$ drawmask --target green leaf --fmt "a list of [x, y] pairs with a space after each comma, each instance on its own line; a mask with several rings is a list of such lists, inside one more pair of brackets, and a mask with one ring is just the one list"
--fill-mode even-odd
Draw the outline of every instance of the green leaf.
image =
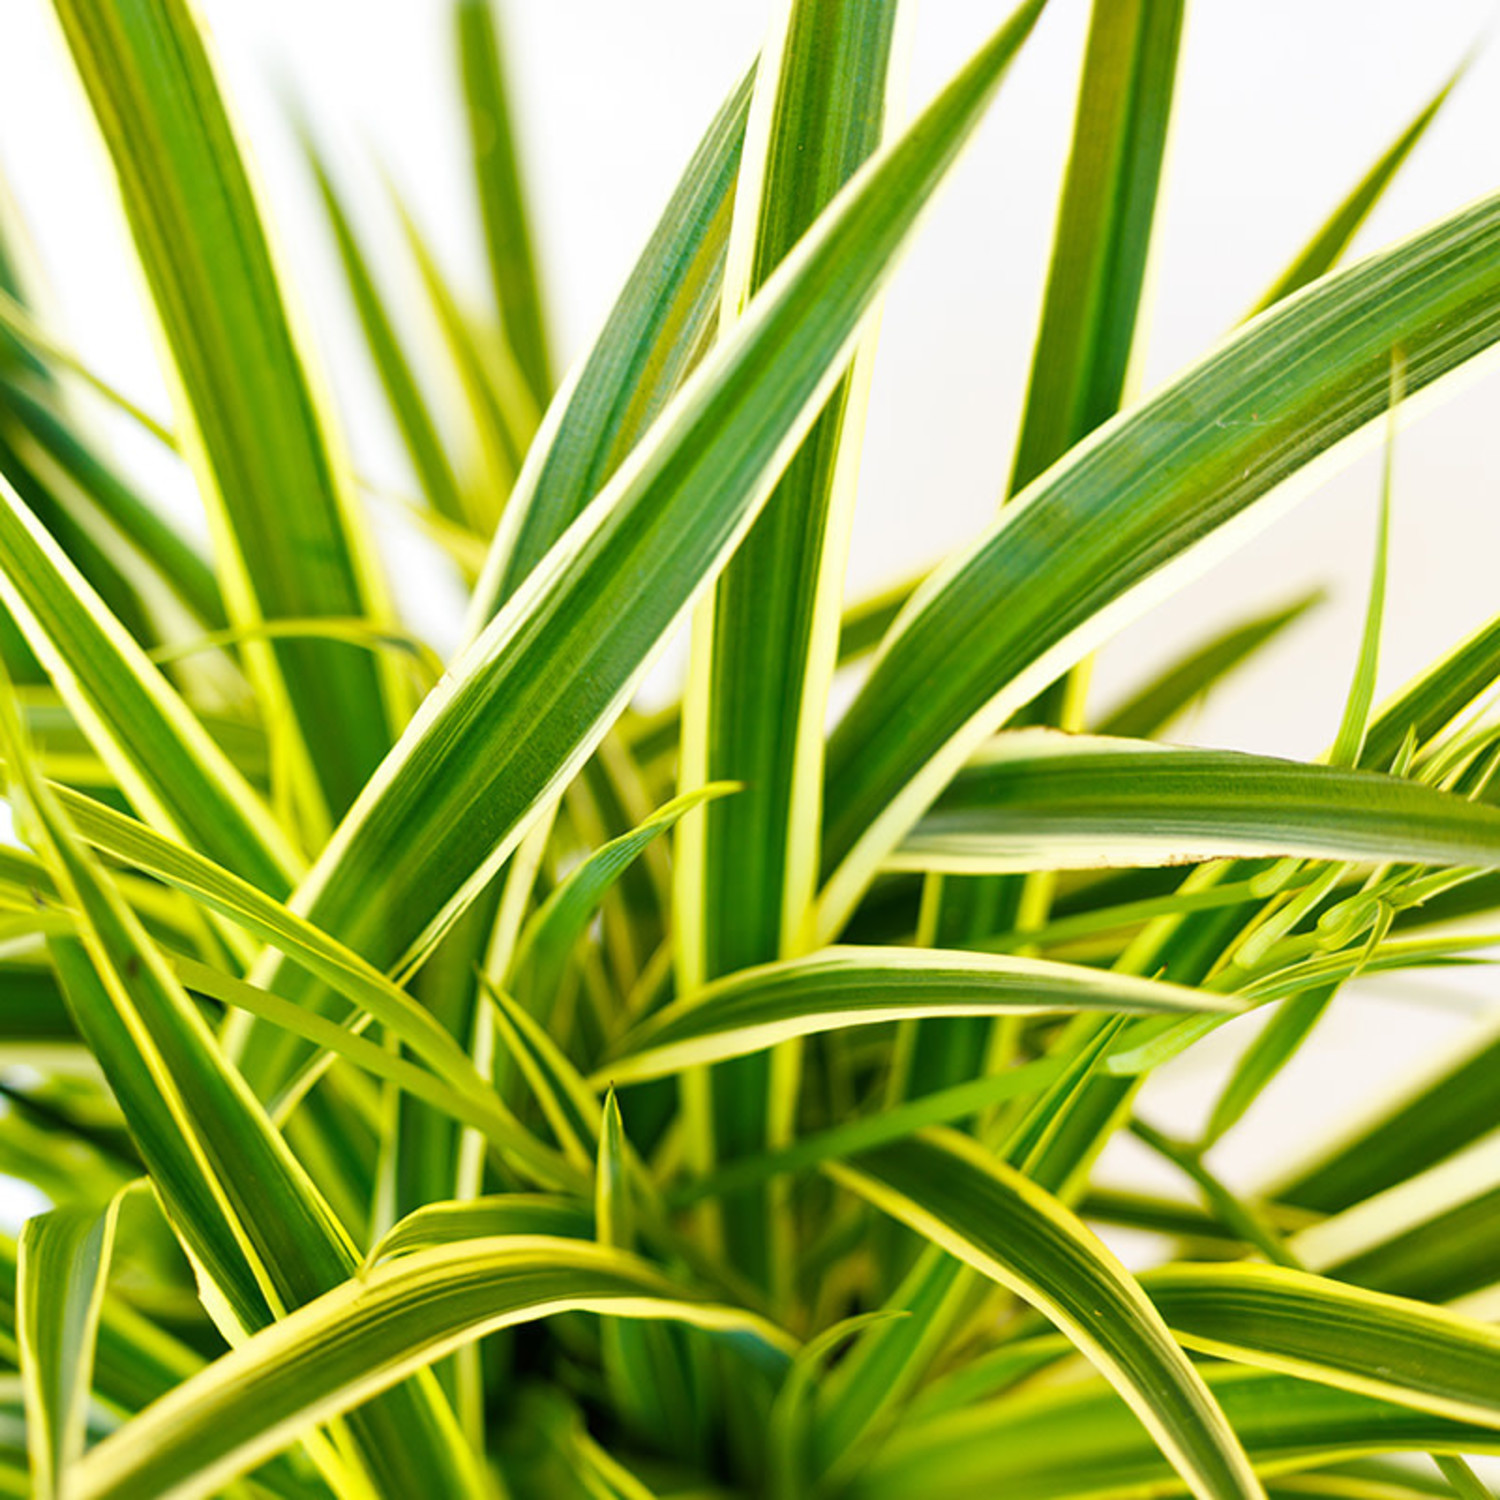
[[491, 0], [460, 0], [455, 10], [461, 75], [480, 214], [484, 230], [492, 282], [503, 333], [527, 381], [538, 409], [546, 407], [553, 384], [542, 300], [498, 34]]
[[626, 1317], [675, 1319], [729, 1335], [742, 1347], [781, 1360], [789, 1344], [784, 1335], [754, 1316], [704, 1301], [631, 1255], [571, 1240], [518, 1236], [467, 1241], [405, 1255], [339, 1287], [268, 1328], [182, 1385], [144, 1415], [95, 1447], [75, 1472], [74, 1500], [149, 1500], [168, 1492], [185, 1500], [214, 1493], [228, 1479], [287, 1444], [301, 1429], [344, 1412], [466, 1342], [503, 1328], [570, 1310]]
[[0, 402], [19, 430], [8, 438], [7, 445], [39, 472], [51, 471], [61, 483], [57, 486], [62, 493], [76, 497], [80, 523], [87, 532], [91, 521], [102, 522], [105, 536], [127, 549], [134, 564], [145, 568], [208, 630], [225, 624], [224, 603], [214, 574], [195, 546], [173, 529], [70, 421], [21, 386], [7, 386]]
[[1152, 737], [1173, 723], [1192, 703], [1200, 699], [1224, 677], [1298, 621], [1325, 597], [1317, 590], [1280, 609], [1231, 628], [1178, 659], [1099, 721], [1094, 732], [1107, 737], [1144, 739]]
[[71, 1469], [82, 1455], [96, 1339], [120, 1197], [116, 1194], [103, 1211], [81, 1208], [58, 1208], [29, 1220], [21, 1233], [18, 1264], [16, 1322], [26, 1400], [27, 1440], [37, 1500], [49, 1500], [65, 1491]]
[[[209, 53], [187, 0], [55, 0], [54, 6], [114, 165], [126, 214], [163, 334], [181, 437], [211, 519], [217, 560], [233, 624], [246, 626], [281, 617], [364, 616], [385, 624], [387, 608], [372, 546], [355, 505], [352, 484], [325, 409]], [[377, 661], [329, 641], [287, 641], [246, 651], [246, 662], [263, 702], [291, 715], [299, 745], [298, 787], [316, 828], [320, 815], [336, 817], [346, 808], [388, 747], [400, 697]]]
[[1364, 1291], [1283, 1266], [1241, 1265], [1177, 1265], [1148, 1273], [1141, 1282], [1173, 1332], [1192, 1349], [1223, 1358], [1242, 1361], [1409, 1406], [1458, 1421], [1500, 1429], [1500, 1332], [1489, 1325], [1411, 1300]]
[[481, 458], [478, 477], [465, 493], [467, 526], [481, 537], [490, 535], [508, 498], [537, 421], [536, 406], [508, 346], [501, 341], [487, 341], [480, 330], [470, 323], [435, 254], [410, 211], [392, 188], [397, 213], [465, 401]]
[[494, 1019], [503, 1050], [517, 1063], [565, 1155], [586, 1172], [594, 1164], [602, 1121], [601, 1105], [597, 1098], [542, 1026], [502, 991], [481, 980], [493, 1007]]
[[[902, 137], [865, 167], [761, 291], [732, 332], [711, 351], [635, 453], [451, 670], [371, 783], [299, 891], [299, 910], [381, 967], [404, 967], [421, 956], [498, 870], [620, 713], [668, 635], [743, 535], [835, 382], [865, 315], [920, 214], [988, 104], [1041, 7], [1028, 0]], [[257, 1086], [283, 1074], [288, 1055], [273, 1047], [243, 1058]]]
[[1203, 1136], [1205, 1146], [1213, 1144], [1237, 1123], [1310, 1034], [1337, 992], [1333, 986], [1325, 986], [1288, 997], [1274, 1012], [1267, 1024], [1240, 1056], [1214, 1106]]
[[1373, 564], [1365, 623], [1356, 668], [1335, 739], [1327, 757], [1330, 766], [1359, 766], [1378, 674], [1382, 624], [1385, 605], [1396, 430], [1395, 415], [1402, 396], [1402, 363], [1397, 350], [1392, 359], [1389, 418]]
[[[1092, 9], [1067, 170], [1064, 180], [1039, 326], [1006, 500], [1119, 410], [1125, 400], [1163, 167], [1184, 10], [1183, 0], [1097, 0]], [[932, 943], [964, 947], [1007, 927], [1032, 926], [1045, 915], [1050, 887], [1046, 882], [989, 879], [930, 879], [925, 891]], [[915, 1025], [901, 1035], [903, 1066], [896, 1082], [901, 1093], [921, 1093], [971, 1075], [990, 1047], [990, 1026]], [[1085, 677], [1076, 674], [1058, 683], [1026, 709], [1025, 720], [1080, 728]]]
[[597, 1081], [636, 1081], [772, 1046], [786, 1040], [850, 1026], [869, 1025], [913, 1016], [1032, 1015], [1098, 1010], [1141, 1013], [1219, 1011], [1232, 1015], [1240, 1006], [1232, 998], [1131, 976], [1045, 960], [935, 949], [847, 947], [738, 971], [653, 1015], [622, 1039], [615, 1055], [596, 1069]]
[[1383, 153], [1316, 232], [1252, 310], [1252, 316], [1277, 303], [1328, 272], [1339, 261], [1468, 68], [1467, 58]]
[[701, 355], [717, 324], [727, 243], [754, 71], [738, 82], [711, 123], [617, 299], [597, 340], [553, 403], [509, 501], [471, 605], [471, 628], [481, 630], [584, 510], [657, 417]]
[[[357, 1262], [347, 1233], [238, 1073], [225, 1061], [213, 1034], [138, 921], [74, 833], [58, 800], [31, 764], [8, 685], [0, 684], [0, 744], [32, 836], [67, 901], [80, 913], [80, 937], [53, 939], [49, 944], [80, 1032], [106, 1074], [171, 1222], [221, 1300], [232, 1332], [266, 1325], [276, 1312], [308, 1301], [347, 1277]], [[360, 1457], [379, 1482], [398, 1494], [419, 1472], [441, 1474], [456, 1496], [480, 1493], [477, 1465], [452, 1431], [452, 1418], [430, 1381], [401, 1389], [355, 1419]]]
[[107, 609], [5, 481], [0, 478], [0, 593], [78, 724], [133, 805], [157, 829], [192, 843], [255, 885], [283, 895], [301, 871], [301, 862], [263, 803], [151, 661]]
[[1112, 633], [1292, 502], [1356, 446], [1348, 442], [1386, 407], [1390, 348], [1400, 345], [1408, 361], [1407, 391], [1414, 397], [1492, 346], [1500, 336], [1499, 198], [1491, 198], [1323, 282], [1235, 334], [1205, 360], [1117, 419], [1035, 481], [980, 539], [941, 568], [914, 597], [829, 745], [821, 935], [835, 934], [882, 862], [970, 754], [1015, 711]]
[[305, 127], [301, 138], [333, 233], [343, 271], [375, 369], [423, 494], [439, 516], [462, 525], [468, 521], [459, 482], [446, 453], [436, 421], [400, 341], [390, 311], [327, 166]]
[[[684, 706], [678, 783], [685, 791], [726, 779], [744, 785], [739, 797], [713, 805], [678, 833], [674, 911], [677, 984], [684, 991], [744, 967], [790, 955], [816, 891], [818, 814], [827, 710], [876, 330], [872, 319], [849, 371], [829, 397], [751, 529], [695, 616]], [[729, 327], [848, 180], [879, 146], [907, 70], [897, 47], [899, 0], [792, 0], [778, 15], [759, 67], [730, 237], [721, 326]], [[709, 1081], [713, 1120], [690, 1120], [697, 1148], [729, 1158], [762, 1149], [784, 1131], [796, 1054], [783, 1051], [778, 1059], [752, 1057], [720, 1070]], [[763, 1283], [770, 1279], [775, 1207], [754, 1192], [722, 1202], [727, 1241], [738, 1264]]]
[[1234, 1432], [1210, 1392], [1132, 1278], [1090, 1231], [1055, 1199], [961, 1135], [937, 1132], [853, 1158], [850, 1164], [827, 1167], [828, 1173], [975, 1269], [1033, 1303], [1076, 1344], [1120, 1394], [1194, 1493], [1202, 1497], [1259, 1496], [1263, 1493]]
[[606, 894], [656, 838], [673, 828], [686, 813], [708, 801], [738, 791], [734, 783], [711, 784], [670, 801], [635, 828], [594, 851], [555, 888], [527, 922], [518, 941], [512, 968], [512, 989], [521, 997], [535, 996], [538, 1002], [548, 1002], [561, 983], [571, 951], [589, 924]]
[[[1093, 1381], [1027, 1398], [985, 1403], [903, 1430], [886, 1445], [850, 1493], [859, 1500], [897, 1500], [919, 1492], [927, 1500], [970, 1500], [975, 1494], [995, 1494], [1018, 1500], [1131, 1500], [1142, 1495], [1176, 1495], [1185, 1490], [1124, 1403]], [[1432, 1450], [1500, 1452], [1493, 1431], [1269, 1372], [1219, 1367], [1206, 1370], [1206, 1380], [1260, 1472], [1270, 1477], [1369, 1453]]]
[[1009, 491], [1013, 495], [1120, 408], [1134, 346], [1167, 138], [1184, 12], [1184, 0], [1096, 0], [1092, 14], [1069, 160]]
[[497, 1104], [462, 1048], [424, 1009], [370, 964], [287, 907], [184, 846], [174, 844], [132, 820], [76, 792], [59, 787], [52, 790], [83, 840], [180, 890], [282, 951], [377, 1019], [443, 1076], [470, 1094]]
[[432, 1202], [402, 1219], [373, 1246], [366, 1264], [372, 1267], [392, 1258], [465, 1241], [514, 1236], [541, 1236], [588, 1240], [595, 1236], [595, 1218], [590, 1204], [557, 1195], [510, 1193], [459, 1201]]
[[1318, 1271], [1379, 1291], [1436, 1302], [1449, 1301], [1496, 1285], [1496, 1257], [1500, 1250], [1500, 1187], [1496, 1187], [1496, 1161], [1500, 1154], [1493, 1137], [1425, 1172], [1415, 1166], [1396, 1184], [1298, 1233], [1292, 1244], [1297, 1256]]
[[1456, 1061], [1423, 1077], [1327, 1148], [1316, 1153], [1272, 1190], [1277, 1200], [1329, 1215], [1408, 1180], [1500, 1127], [1500, 1100], [1493, 1086], [1496, 1066], [1500, 1063], [1500, 1037], [1487, 1032]]
[[1203, 861], [1230, 856], [1298, 855], [1313, 858], [1495, 868], [1500, 862], [1500, 812], [1398, 777], [1231, 752], [1182, 749], [1149, 743], [1026, 729], [998, 736], [977, 753], [889, 861], [896, 868], [987, 872]]

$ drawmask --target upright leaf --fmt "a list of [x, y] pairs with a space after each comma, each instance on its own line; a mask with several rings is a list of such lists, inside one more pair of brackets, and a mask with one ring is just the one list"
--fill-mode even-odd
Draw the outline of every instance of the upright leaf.
[[1060, 204], [1043, 308], [1009, 490], [1013, 495], [1120, 408], [1133, 350], [1165, 152], [1184, 11], [1184, 0], [1096, 0], [1092, 15], [1067, 174]]
[[471, 628], [481, 630], [587, 506], [659, 414], [696, 361], [717, 324], [728, 235], [754, 72], [739, 81], [705, 133], [593, 346], [549, 412], [507, 506], [471, 606]]
[[1345, 454], [1387, 404], [1390, 348], [1400, 345], [1407, 359], [1407, 392], [1414, 396], [1492, 347], [1500, 336], [1500, 198], [1490, 198], [1310, 289], [1229, 338], [1219, 349], [1039, 477], [983, 537], [941, 569], [913, 598], [830, 744], [821, 931], [837, 932], [878, 865], [977, 745], [1022, 705], [1110, 634], [1242, 536], [1286, 508], [1328, 464], [1307, 467], [1321, 455]]
[[477, 193], [495, 297], [504, 336], [525, 376], [538, 409], [544, 409], [552, 393], [553, 383], [543, 304], [499, 38], [491, 0], [458, 0], [456, 15], [460, 64]]
[[[695, 617], [679, 781], [686, 791], [723, 779], [743, 783], [743, 794], [710, 807], [679, 831], [675, 910], [679, 989], [685, 991], [746, 966], [790, 954], [814, 894], [824, 735], [874, 338], [871, 328], [849, 374], [837, 385], [749, 533]], [[898, 27], [898, 0], [788, 0], [776, 13], [769, 46], [761, 60], [731, 234], [721, 323], [729, 327], [811, 224], [878, 145], [904, 64], [891, 56]], [[787, 1132], [793, 1049], [772, 1058], [750, 1058], [720, 1070], [712, 1079], [713, 1119], [694, 1122], [697, 1147], [730, 1159], [775, 1144]], [[771, 1278], [773, 1208], [762, 1192], [724, 1199], [725, 1236], [739, 1265], [763, 1282]]]
[[21, 1234], [18, 1264], [16, 1322], [27, 1410], [27, 1440], [36, 1500], [51, 1500], [64, 1493], [70, 1471], [83, 1452], [95, 1346], [120, 1198], [117, 1193], [102, 1211], [80, 1207], [58, 1208], [29, 1220]]
[[[252, 628], [264, 620], [329, 615], [387, 621], [383, 588], [331, 421], [323, 405], [207, 46], [187, 0], [55, 0], [54, 6], [116, 170], [125, 210], [164, 338], [181, 438], [207, 507], [228, 609], [235, 625]], [[343, 813], [389, 746], [396, 712], [393, 682], [367, 653], [324, 640], [286, 640], [246, 647], [246, 661], [265, 705], [292, 716], [299, 788], [314, 825]]]
[[[742, 537], [834, 385], [863, 319], [927, 203], [980, 117], [1040, 10], [1039, 0], [1027, 0], [902, 137], [871, 162], [834, 202], [659, 418], [651, 434], [453, 667], [342, 825], [299, 893], [300, 910], [381, 967], [418, 959], [494, 874], [621, 712], [667, 636]], [[286, 1064], [247, 1054], [246, 1065], [259, 1085]]]

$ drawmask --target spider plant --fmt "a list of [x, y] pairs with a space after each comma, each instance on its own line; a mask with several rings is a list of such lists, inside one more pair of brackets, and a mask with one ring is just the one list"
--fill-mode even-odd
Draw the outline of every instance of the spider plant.
[[[845, 599], [843, 581], [882, 291], [1045, 7], [1025, 0], [919, 114], [902, 111], [909, 18], [900, 0], [777, 0], [765, 45], [707, 126], [596, 340], [565, 374], [552, 341], [496, 18], [484, 0], [454, 0], [452, 15], [490, 288], [480, 311], [448, 281], [444, 240], [396, 204], [405, 239], [375, 243], [310, 123], [299, 124], [354, 310], [409, 469], [410, 503], [374, 494], [345, 448], [205, 33], [188, 0], [51, 0], [115, 176], [173, 402], [157, 422], [99, 379], [49, 328], [13, 212], [0, 227], [0, 750], [17, 839], [0, 847], [0, 1167], [52, 1204], [0, 1246], [0, 1490], [46, 1497], [851, 1497], [1410, 1497], [1485, 1493], [1465, 1455], [1500, 1452], [1500, 1155], [1499, 1041], [1487, 1040], [1253, 1190], [1222, 1178], [1214, 1154], [1358, 975], [1481, 962], [1500, 893], [1498, 618], [1376, 708], [1390, 468], [1362, 648], [1329, 751], [1311, 764], [1171, 744], [1173, 720], [1306, 610], [1287, 601], [1193, 648], [1105, 717], [1088, 705], [1084, 667], [1100, 644], [1299, 498], [1500, 345], [1500, 196], [1348, 265], [1347, 246], [1442, 104], [1446, 89], [1383, 151], [1242, 326], [1150, 395], [1129, 389], [1183, 24], [1183, 0], [1096, 0], [1013, 471], [993, 524], [940, 566], [873, 599]], [[445, 662], [411, 634], [391, 600], [370, 511], [441, 545], [469, 593], [465, 646]], [[212, 547], [201, 553], [100, 437], [99, 400], [136, 413], [195, 481]], [[1142, 1090], [1157, 1069], [1261, 1008], [1190, 1139], [1162, 1131]], [[1153, 1196], [1095, 1180], [1101, 1149], [1124, 1134], [1160, 1158], [1179, 1190]], [[681, 701], [645, 712], [637, 689], [680, 632], [691, 638]], [[1133, 1274], [1110, 1247], [1122, 1228], [1155, 1232], [1159, 1265]]]

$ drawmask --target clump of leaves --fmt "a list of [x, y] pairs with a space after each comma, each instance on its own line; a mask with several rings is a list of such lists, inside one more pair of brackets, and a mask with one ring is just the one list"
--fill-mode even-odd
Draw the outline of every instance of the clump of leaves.
[[[354, 304], [420, 496], [407, 518], [444, 544], [472, 591], [467, 647], [437, 664], [399, 619], [204, 38], [187, 0], [52, 0], [115, 170], [175, 399], [169, 430], [209, 517], [211, 561], [119, 469], [90, 423], [79, 362], [47, 334], [7, 225], [0, 374], [0, 744], [20, 846], [0, 848], [1, 1165], [54, 1203], [3, 1247], [3, 1488], [72, 1500], [157, 1496], [989, 1497], [1482, 1494], [1462, 1455], [1500, 1450], [1500, 1337], [1471, 1300], [1500, 1279], [1494, 1042], [1255, 1194], [1222, 1182], [1210, 1157], [1356, 974], [1469, 962], [1493, 939], [1451, 928], [1500, 904], [1496, 728], [1483, 706], [1500, 673], [1498, 620], [1372, 713], [1385, 543], [1350, 699], [1329, 754], [1313, 765], [1157, 742], [1178, 712], [1299, 616], [1304, 600], [1201, 644], [1104, 721], [1089, 719], [1076, 669], [1104, 639], [1300, 493], [1299, 478], [1500, 342], [1500, 197], [1343, 269], [1347, 244], [1442, 102], [1441, 94], [1379, 159], [1245, 324], [1204, 360], [1134, 405], [1125, 396], [1182, 28], [1181, 0], [1097, 0], [1010, 497], [989, 529], [933, 573], [869, 601], [843, 599], [844, 560], [881, 289], [1044, 7], [1027, 0], [915, 119], [898, 118], [905, 19], [896, 0], [783, 0], [760, 58], [712, 120], [594, 345], [558, 384], [493, 18], [484, 0], [454, 5], [493, 305], [473, 318], [412, 220], [407, 248], [441, 347], [413, 348], [335, 175], [307, 142]], [[1152, 1070], [1253, 1007], [1270, 1017], [1231, 1069], [1199, 1139], [1173, 1139], [1135, 1109]], [[1111, 1191], [1091, 1179], [1102, 1146], [1131, 1131], [1180, 1176], [1177, 1197]], [[645, 671], [691, 616], [691, 665], [681, 703], [648, 715], [631, 706]], [[1165, 1235], [1166, 1263], [1132, 1276], [1098, 1236], [1101, 1224]], [[848, 666], [858, 687], [826, 733], [831, 683]]]

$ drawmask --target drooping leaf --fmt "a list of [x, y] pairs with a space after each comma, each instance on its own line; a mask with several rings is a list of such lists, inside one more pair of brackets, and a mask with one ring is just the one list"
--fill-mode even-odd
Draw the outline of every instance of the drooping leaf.
[[1236, 856], [1295, 856], [1493, 868], [1500, 859], [1500, 812], [1401, 778], [1230, 752], [1181, 749], [1156, 744], [1026, 729], [999, 736], [974, 758], [912, 831], [890, 862], [898, 868], [986, 871], [1083, 868], [1127, 864], [1169, 864]]
[[1129, 1405], [1194, 1493], [1202, 1497], [1260, 1496], [1263, 1492], [1229, 1422], [1138, 1286], [1092, 1233], [1053, 1197], [989, 1155], [971, 1139], [949, 1132], [934, 1132], [909, 1142], [887, 1146], [825, 1170], [969, 1265], [1032, 1302], [1078, 1346]]
[[834, 947], [806, 957], [737, 971], [648, 1018], [623, 1039], [616, 1054], [598, 1068], [597, 1078], [617, 1082], [632, 1081], [751, 1052], [790, 1039], [847, 1026], [873, 1024], [912, 1016], [1031, 1015], [1097, 1010], [1143, 1013], [1212, 1011], [1231, 1014], [1240, 1007], [1230, 997], [1052, 961], [938, 949], [849, 947]]
[[1409, 1406], [1457, 1421], [1500, 1429], [1500, 1333], [1486, 1324], [1414, 1301], [1363, 1291], [1279, 1265], [1175, 1265], [1146, 1274], [1142, 1283], [1175, 1335], [1201, 1352], [1255, 1364]]
[[[1492, 245], [1500, 229], [1500, 199], [1489, 199], [1321, 283], [1235, 334], [1208, 357], [1039, 477], [986, 534], [927, 581], [899, 620], [866, 684], [837, 727], [830, 742], [821, 934], [835, 934], [881, 863], [970, 754], [1012, 713], [1114, 631], [1237, 540], [1285, 509], [1384, 410], [1389, 383], [1389, 350], [1399, 344], [1407, 358], [1407, 393], [1415, 396], [1500, 339], [1500, 278]], [[1273, 386], [1263, 379], [1268, 367], [1281, 372]]]
[[214, 1493], [229, 1478], [282, 1447], [309, 1424], [348, 1410], [465, 1342], [502, 1328], [569, 1310], [642, 1318], [671, 1318], [722, 1332], [748, 1351], [783, 1360], [789, 1342], [776, 1329], [747, 1314], [705, 1301], [631, 1255], [571, 1240], [516, 1236], [467, 1241], [401, 1256], [292, 1313], [179, 1387], [145, 1415], [93, 1449], [75, 1472], [75, 1500], [146, 1500], [169, 1492], [185, 1500]]

